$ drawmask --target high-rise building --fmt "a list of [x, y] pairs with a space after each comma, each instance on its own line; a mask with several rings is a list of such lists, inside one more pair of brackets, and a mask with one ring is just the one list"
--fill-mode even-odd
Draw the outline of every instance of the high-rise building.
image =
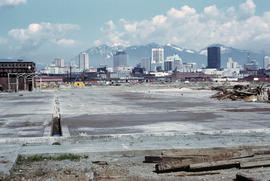
[[208, 47], [207, 51], [208, 53], [208, 64], [207, 68], [211, 68], [220, 69], [221, 67], [221, 62], [220, 51], [220, 47]]
[[142, 58], [141, 61], [141, 68], [144, 68], [146, 72], [147, 70], [148, 72], [151, 71], [151, 59], [146, 57], [147, 58]]
[[182, 72], [196, 72], [197, 68], [196, 67], [196, 63], [183, 63]]
[[117, 53], [113, 55], [113, 66], [114, 68], [121, 67], [127, 67], [128, 58], [128, 54], [127, 54], [123, 51], [117, 51], [119, 52], [115, 52]]
[[153, 48], [152, 51], [151, 67], [151, 68], [153, 71], [157, 71], [157, 69], [164, 69], [164, 49], [162, 48]]
[[258, 66], [259, 68], [258, 63], [256, 59], [253, 59], [251, 60], [246, 64], [244, 64], [244, 70], [251, 71], [253, 71], [258, 70]]
[[181, 57], [178, 56], [180, 55], [175, 54], [172, 56], [168, 56], [166, 59], [165, 63], [166, 65], [166, 61], [173, 61], [172, 66], [172, 70], [175, 71], [175, 70], [177, 71], [181, 71], [182, 69], [182, 61]]
[[265, 70], [269, 70], [270, 68], [270, 57], [269, 56], [265, 56], [264, 59], [264, 68]]
[[89, 58], [87, 53], [80, 53], [79, 58], [79, 68], [80, 72], [85, 71], [89, 69]]
[[174, 63], [174, 61], [172, 60], [166, 60], [164, 63], [164, 70], [167, 71], [173, 71]]
[[58, 67], [64, 67], [64, 59], [62, 58], [55, 58], [54, 61], [55, 66]]
[[238, 67], [238, 63], [234, 61], [233, 60], [231, 57], [229, 57], [227, 63], [227, 69], [236, 69]]

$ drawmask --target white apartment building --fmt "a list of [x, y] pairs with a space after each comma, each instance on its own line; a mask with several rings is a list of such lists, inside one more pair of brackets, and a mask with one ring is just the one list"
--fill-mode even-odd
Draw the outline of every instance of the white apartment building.
[[164, 49], [162, 48], [153, 48], [152, 51], [151, 66], [152, 71], [156, 71], [158, 66], [159, 67], [161, 67], [159, 68], [164, 69]]
[[64, 59], [62, 58], [55, 58], [54, 61], [55, 66], [58, 67], [64, 67]]
[[79, 58], [79, 68], [80, 72], [81, 72], [85, 71], [89, 69], [89, 58], [87, 53], [80, 53]]
[[270, 57], [269, 56], [265, 56], [264, 59], [264, 68], [265, 70], [269, 70], [270, 68]]

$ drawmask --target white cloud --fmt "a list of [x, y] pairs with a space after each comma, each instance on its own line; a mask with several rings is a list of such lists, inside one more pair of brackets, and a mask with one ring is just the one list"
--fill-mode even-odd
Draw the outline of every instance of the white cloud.
[[181, 6], [181, 10], [176, 10], [178, 9], [172, 8], [170, 9], [167, 14], [169, 16], [167, 17], [177, 18], [175, 19], [185, 18], [186, 16], [190, 16], [196, 13], [196, 10], [186, 5], [182, 7]]
[[70, 33], [79, 30], [79, 26], [78, 25], [70, 24], [54, 24], [46, 22], [47, 23], [43, 22], [39, 24], [35, 23], [29, 25], [28, 28], [24, 29], [13, 29], [8, 32], [9, 36], [19, 42], [21, 48], [34, 48], [38, 47], [44, 43], [48, 43], [48, 42], [57, 44], [58, 45], [65, 45], [65, 46], [74, 44], [75, 42], [76, 41], [70, 39], [66, 39], [65, 36]]
[[0, 38], [0, 46], [2, 44], [6, 44], [8, 41], [8, 39], [1, 37]]
[[71, 46], [75, 44], [75, 40], [69, 39], [61, 39], [57, 41], [57, 44], [61, 46]]
[[204, 14], [208, 15], [209, 16], [217, 17], [219, 15], [219, 11], [216, 6], [217, 5], [211, 5], [213, 6], [205, 7], [204, 10]]
[[188, 6], [184, 6], [179, 9], [172, 8], [164, 15], [158, 15], [151, 18], [140, 21], [131, 22], [121, 18], [117, 24], [111, 21], [107, 23], [108, 27], [102, 28], [103, 36], [102, 38], [98, 40], [98, 43], [113, 44], [127, 45], [144, 44], [154, 42], [165, 44], [169, 42], [185, 47], [199, 50], [211, 44], [219, 43], [240, 48], [256, 50], [265, 50], [269, 52], [268, 47], [270, 47], [270, 12], [266, 12], [261, 16], [255, 16], [256, 6], [253, 0], [246, 0], [244, 3], [239, 5], [239, 7], [230, 7], [226, 9], [223, 8], [219, 9], [214, 5], [204, 8], [204, 11], [200, 13]]
[[249, 17], [254, 15], [256, 10], [256, 6], [254, 2], [252, 1], [254, 0], [246, 0], [246, 2], [240, 5], [239, 8], [240, 16], [246, 18], [244, 17]]
[[94, 43], [95, 46], [99, 46], [103, 43], [99, 40], [95, 40]]
[[13, 6], [21, 4], [25, 4], [27, 1], [28, 0], [0, 0], [0, 7], [3, 6]]
[[168, 18], [162, 15], [158, 15], [156, 16], [152, 19], [153, 26], [154, 25], [161, 25], [165, 23], [167, 19]]

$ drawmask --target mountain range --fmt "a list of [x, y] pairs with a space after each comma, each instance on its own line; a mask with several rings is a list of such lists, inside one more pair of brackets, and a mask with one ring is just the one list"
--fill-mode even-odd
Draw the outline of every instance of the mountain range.
[[[105, 65], [112, 66], [113, 62], [113, 55], [118, 51], [125, 51], [128, 55], [128, 66], [135, 66], [139, 63], [142, 58], [146, 57], [151, 58], [151, 52], [152, 48], [164, 48], [164, 57], [170, 56], [176, 54], [177, 54], [182, 58], [183, 62], [189, 63], [193, 62], [197, 63], [197, 67], [207, 66], [207, 47], [199, 51], [188, 49], [182, 48], [176, 45], [171, 44], [161, 45], [154, 43], [149, 44], [125, 47], [121, 46], [114, 46], [102, 45], [88, 49], [89, 50], [83, 51], [89, 54], [90, 66], [93, 67], [98, 67], [101, 65]], [[227, 60], [230, 56], [235, 61], [242, 65], [248, 62], [248, 59], [256, 59], [258, 62], [260, 67], [262, 67], [264, 54], [243, 50], [225, 46], [220, 44], [210, 45], [213, 46], [217, 46], [221, 48], [221, 65], [224, 69], [226, 66]], [[76, 56], [75, 60], [79, 59]]]

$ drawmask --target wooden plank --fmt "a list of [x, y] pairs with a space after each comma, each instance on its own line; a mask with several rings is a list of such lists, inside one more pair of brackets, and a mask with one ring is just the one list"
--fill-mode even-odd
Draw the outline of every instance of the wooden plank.
[[162, 152], [163, 157], [164, 156], [177, 157], [187, 156], [198, 157], [202, 156], [205, 158], [209, 157], [208, 158], [208, 159], [204, 161], [215, 161], [224, 160], [224, 158], [229, 159], [236, 159], [250, 157], [254, 156], [254, 154], [251, 148], [210, 148], [212, 149], [189, 150], [169, 150]]
[[252, 157], [254, 156], [254, 152], [250, 149], [242, 149], [244, 150], [240, 150], [232, 153], [232, 158], [230, 159], [236, 159], [247, 158]]
[[158, 163], [162, 161], [162, 156], [145, 156], [144, 164], [145, 163]]
[[209, 162], [193, 164], [190, 165], [188, 171], [196, 172], [199, 171], [205, 171], [218, 170], [223, 169], [238, 168], [240, 167], [240, 163], [239, 161], [231, 160], [225, 160], [223, 161]]
[[270, 160], [262, 160], [258, 161], [254, 160], [256, 161], [245, 162], [241, 162], [240, 164], [240, 168], [243, 169], [247, 169], [261, 167], [269, 167], [270, 165]]
[[188, 170], [189, 164], [186, 164], [181, 161], [182, 160], [171, 160], [169, 161], [163, 161], [155, 165], [155, 171], [158, 173], [177, 172], [175, 171], [184, 171]]
[[174, 175], [175, 176], [183, 177], [186, 176], [200, 176], [215, 175], [220, 174], [220, 172], [198, 172], [194, 173], [185, 173]]
[[261, 181], [261, 179], [258, 179], [249, 175], [242, 173], [238, 173], [237, 172], [235, 181]]
[[198, 155], [196, 156], [145, 156], [144, 164], [145, 163], [159, 163], [165, 161], [177, 160], [188, 163], [188, 164], [195, 163], [204, 162], [202, 161], [208, 160], [208, 156], [202, 156]]

